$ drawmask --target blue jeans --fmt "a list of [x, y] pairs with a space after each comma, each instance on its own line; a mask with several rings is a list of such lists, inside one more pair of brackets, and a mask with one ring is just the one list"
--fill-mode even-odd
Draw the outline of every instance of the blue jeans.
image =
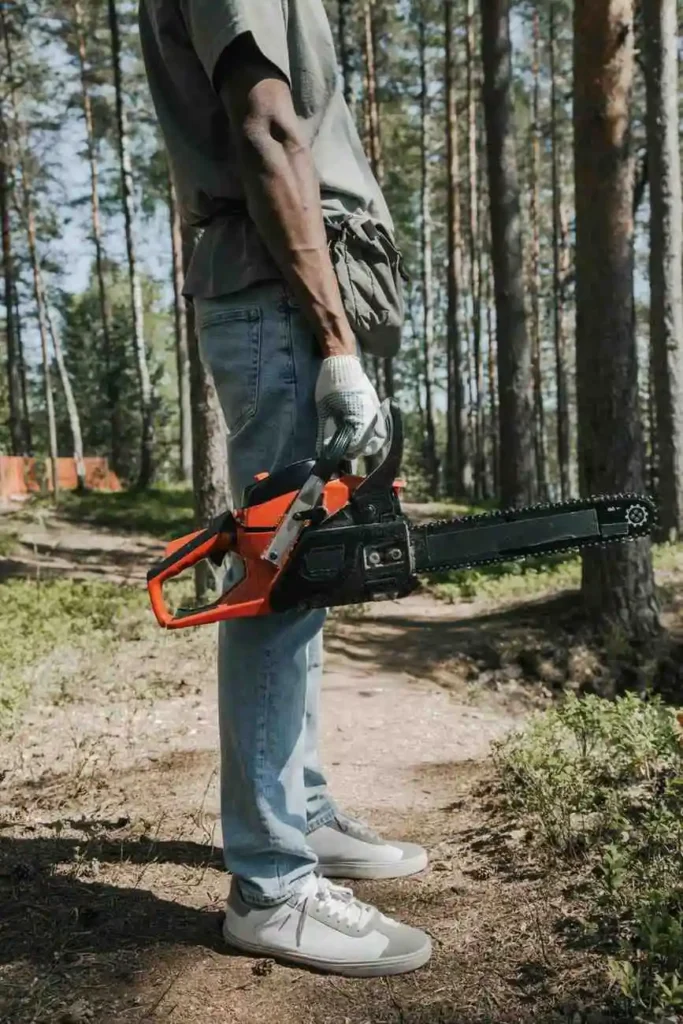
[[[335, 811], [318, 758], [318, 704], [322, 673], [322, 629], [326, 613], [317, 610], [309, 613], [290, 612], [221, 623], [219, 638], [219, 708], [221, 755], [221, 813], [225, 866], [238, 880], [243, 898], [254, 905], [265, 906], [285, 901], [315, 867], [317, 858], [306, 842], [307, 834], [332, 819]], [[317, 419], [314, 390], [322, 357], [312, 331], [283, 284], [270, 282], [222, 298], [195, 300], [197, 330], [203, 359], [212, 372], [228, 430], [228, 464], [233, 507], [240, 507], [243, 490], [258, 472], [275, 470], [315, 455]]]

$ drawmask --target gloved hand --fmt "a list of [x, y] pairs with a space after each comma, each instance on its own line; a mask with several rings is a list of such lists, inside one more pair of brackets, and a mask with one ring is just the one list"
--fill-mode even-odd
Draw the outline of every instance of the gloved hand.
[[331, 356], [323, 360], [316, 387], [315, 398], [318, 410], [318, 451], [337, 428], [346, 424], [352, 425], [354, 429], [353, 439], [347, 453], [349, 459], [376, 454], [383, 448], [387, 435], [386, 426], [376, 391], [366, 374], [359, 359], [354, 355]]

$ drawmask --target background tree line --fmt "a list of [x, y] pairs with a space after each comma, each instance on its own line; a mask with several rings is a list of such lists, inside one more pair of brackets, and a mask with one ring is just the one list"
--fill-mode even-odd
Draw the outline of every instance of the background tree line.
[[[660, 500], [663, 536], [677, 538], [683, 515], [683, 429], [681, 223], [676, 0], [480, 0], [325, 0], [337, 40], [343, 86], [376, 175], [387, 194], [411, 277], [404, 349], [395, 360], [369, 361], [380, 394], [396, 396], [405, 410], [409, 439], [406, 468], [414, 495], [510, 505], [592, 492], [651, 489]], [[194, 480], [200, 512], [225, 501], [224, 443], [215, 397], [199, 361], [191, 318], [179, 291], [194, 239], [178, 218], [171, 178], [147, 93], [138, 47], [135, 4], [129, 0], [6, 0], [0, 7], [0, 189], [4, 316], [0, 322], [0, 452], [74, 456], [82, 480], [82, 454], [103, 454], [126, 483], [147, 488], [154, 480]], [[634, 636], [653, 636], [658, 620], [647, 544], [584, 558], [584, 593], [596, 614], [618, 618]]]

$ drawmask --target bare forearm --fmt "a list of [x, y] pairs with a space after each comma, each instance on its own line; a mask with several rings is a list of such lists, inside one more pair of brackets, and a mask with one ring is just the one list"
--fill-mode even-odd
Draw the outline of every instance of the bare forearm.
[[319, 186], [310, 150], [286, 132], [267, 131], [262, 124], [242, 131], [239, 144], [245, 190], [250, 214], [279, 268], [290, 285], [313, 329], [325, 356], [356, 353], [355, 340], [344, 311], [338, 285], [329, 254], [321, 207]]

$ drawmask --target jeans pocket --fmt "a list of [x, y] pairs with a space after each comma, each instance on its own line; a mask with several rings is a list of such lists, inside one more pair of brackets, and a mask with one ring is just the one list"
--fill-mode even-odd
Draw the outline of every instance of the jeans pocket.
[[202, 311], [198, 326], [199, 340], [204, 358], [212, 373], [228, 431], [231, 436], [239, 432], [256, 413], [259, 394], [262, 327], [262, 314], [260, 308], [254, 307], [237, 309], [224, 307]]

